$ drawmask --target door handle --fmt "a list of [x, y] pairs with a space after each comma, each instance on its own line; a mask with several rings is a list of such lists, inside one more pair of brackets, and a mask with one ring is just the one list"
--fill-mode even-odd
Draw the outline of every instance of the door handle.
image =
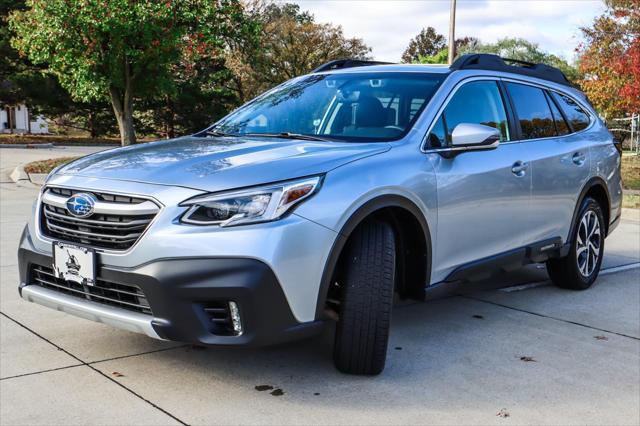
[[583, 153], [581, 152], [577, 152], [573, 154], [572, 159], [573, 163], [579, 166], [581, 166], [585, 163], [586, 157], [587, 156]]
[[522, 177], [526, 175], [526, 172], [529, 166], [529, 163], [521, 161], [518, 161], [513, 164], [512, 169], [511, 169], [513, 174], [518, 177]]

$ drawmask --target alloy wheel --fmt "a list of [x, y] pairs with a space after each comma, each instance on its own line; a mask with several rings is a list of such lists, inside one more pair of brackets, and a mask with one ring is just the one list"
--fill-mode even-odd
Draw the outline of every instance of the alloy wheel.
[[577, 234], [576, 253], [576, 259], [578, 268], [582, 276], [589, 277], [595, 270], [600, 256], [601, 240], [601, 233], [600, 224], [596, 213], [592, 210], [588, 210], [581, 219]]

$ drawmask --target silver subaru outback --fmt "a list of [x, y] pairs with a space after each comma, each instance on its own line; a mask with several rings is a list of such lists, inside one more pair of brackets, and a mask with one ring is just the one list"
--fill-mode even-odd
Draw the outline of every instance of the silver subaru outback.
[[424, 299], [529, 263], [545, 262], [552, 281], [562, 288], [582, 290], [594, 284], [602, 262], [605, 238], [619, 223], [621, 208], [620, 150], [582, 92], [572, 87], [559, 70], [540, 64], [513, 63], [492, 55], [465, 55], [449, 67], [386, 64], [349, 60], [334, 61], [272, 89], [196, 135], [104, 151], [79, 159], [52, 172], [40, 194], [19, 246], [20, 294], [25, 300], [151, 337], [207, 345], [266, 345], [312, 336], [330, 322], [336, 321], [334, 360], [339, 371], [356, 374], [379, 374], [384, 368], [394, 298]]

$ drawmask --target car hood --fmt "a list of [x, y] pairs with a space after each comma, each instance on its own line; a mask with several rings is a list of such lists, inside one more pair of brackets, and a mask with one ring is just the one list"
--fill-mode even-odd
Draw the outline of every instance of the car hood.
[[164, 185], [181, 186], [211, 192], [260, 184], [323, 173], [352, 161], [387, 151], [392, 147], [386, 143], [357, 143], [293, 140], [277, 138], [206, 137], [183, 137], [177, 139], [147, 143], [100, 152], [77, 160], [59, 169], [56, 174], [132, 181]]

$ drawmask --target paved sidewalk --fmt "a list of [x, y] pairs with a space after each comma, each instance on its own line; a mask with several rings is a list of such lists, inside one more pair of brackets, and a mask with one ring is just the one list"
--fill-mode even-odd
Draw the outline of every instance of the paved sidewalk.
[[[640, 268], [615, 273], [617, 267], [640, 262], [640, 210], [625, 210], [621, 225], [606, 242], [605, 271], [593, 288], [585, 292], [572, 292], [547, 285], [545, 271], [533, 265], [501, 279], [485, 282], [465, 295], [424, 303], [407, 303], [395, 308], [387, 368], [380, 377], [356, 377], [339, 374], [331, 365], [331, 328], [320, 338], [266, 349], [201, 349], [169, 342], [162, 342], [69, 316], [19, 299], [16, 252], [19, 237], [38, 189], [4, 183], [0, 185], [0, 424], [328, 424], [631, 424], [640, 424]], [[27, 157], [52, 156], [39, 150], [7, 156], [7, 149], [0, 151], [3, 182], [6, 170]], [[284, 390], [282, 397], [255, 390], [261, 384]], [[475, 291], [532, 282], [539, 283], [533, 287]], [[54, 153], [69, 156], [71, 149]]]
[[63, 157], [81, 156], [100, 151], [113, 148], [114, 147], [58, 147], [47, 149], [24, 149], [4, 148], [0, 149], [0, 184], [14, 184], [9, 177], [17, 165], [23, 165], [30, 162], [40, 160]]

